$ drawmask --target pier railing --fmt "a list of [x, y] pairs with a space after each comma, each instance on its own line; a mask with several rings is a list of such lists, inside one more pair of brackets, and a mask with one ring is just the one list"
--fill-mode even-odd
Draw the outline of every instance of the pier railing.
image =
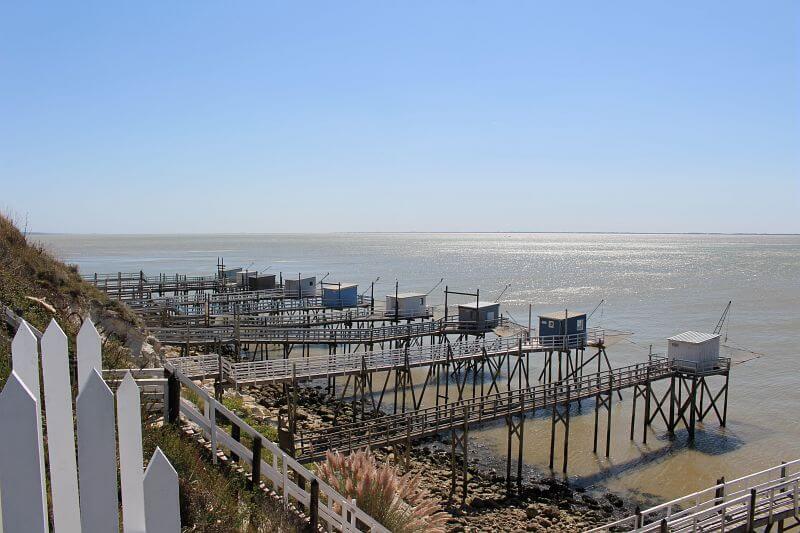
[[399, 324], [370, 328], [278, 328], [267, 326], [218, 326], [194, 328], [152, 328], [152, 332], [161, 342], [169, 344], [178, 343], [211, 343], [217, 341], [229, 342], [231, 341], [269, 343], [300, 344], [356, 344], [382, 342], [437, 334], [441, 333], [441, 323], [436, 321], [407, 324]]
[[738, 530], [751, 531], [756, 527], [773, 524], [790, 517], [800, 520], [800, 459], [799, 459], [729, 481], [722, 481], [717, 484], [645, 510], [633, 515], [592, 530], [592, 532], [621, 531], [728, 531]]
[[296, 379], [301, 381], [327, 377], [347, 375], [365, 370], [369, 372], [385, 371], [405, 366], [414, 367], [429, 365], [449, 360], [457, 361], [479, 357], [486, 353], [488, 357], [518, 351], [519, 340], [511, 338], [486, 341], [479, 340], [409, 347], [360, 353], [344, 353], [322, 356], [235, 363], [230, 364], [230, 373], [224, 377], [235, 383], [262, 382], [276, 382]]
[[[249, 481], [251, 487], [265, 486], [281, 496], [285, 507], [292, 506], [299, 508], [310, 518], [311, 528], [314, 532], [319, 524], [329, 531], [389, 533], [387, 529], [358, 507], [356, 501], [345, 498], [311, 471], [281, 450], [279, 446], [264, 436], [180, 371], [178, 367], [167, 361], [165, 368], [172, 373], [171, 397], [179, 401], [179, 410], [172, 410], [170, 421], [174, 423], [179, 415], [198, 426], [210, 443], [212, 459], [215, 463], [219, 458], [218, 453], [227, 450], [229, 457], [235, 462], [242, 462], [250, 471]], [[181, 388], [185, 388], [189, 394], [181, 395]], [[226, 431], [225, 426], [230, 426], [231, 432]], [[251, 443], [249, 448], [244, 439]]]
[[455, 428], [460, 428], [538, 409], [547, 408], [605, 394], [670, 376], [674, 371], [672, 366], [665, 360], [637, 364], [553, 383], [548, 383], [520, 389], [495, 393], [454, 402], [337, 426], [323, 431], [301, 432], [295, 439], [297, 454], [303, 460], [313, 460], [323, 456], [325, 451], [333, 449], [345, 450], [374, 445], [387, 445], [404, 440], [429, 436]]
[[[170, 296], [150, 298], [133, 298], [125, 301], [131, 308], [140, 312], [169, 312], [187, 315], [207, 315], [248, 314], [329, 309], [321, 297], [315, 296], [305, 296], [297, 298], [263, 294], [258, 297], [241, 297], [232, 299], [220, 298], [211, 301], [210, 296], [221, 296], [234, 293], [222, 293], [218, 295], [191, 295], [187, 298]], [[339, 306], [335, 308], [350, 307], [366, 307], [371, 306], [371, 300], [365, 296], [359, 296], [354, 306]]]
[[[408, 366], [409, 368], [492, 357], [509, 354], [558, 349], [564, 345], [563, 336], [534, 337], [527, 341], [517, 336], [499, 338], [467, 340], [428, 345], [419, 345], [357, 353], [340, 353], [323, 356], [296, 358], [269, 359], [260, 361], [233, 362], [223, 357], [219, 363], [217, 355], [184, 357], [172, 359], [174, 365], [181, 365], [182, 372], [195, 376], [217, 373], [221, 364], [224, 373], [221, 378], [236, 384], [298, 380], [302, 381], [348, 375], [363, 372], [380, 372]], [[349, 332], [362, 335], [379, 329], [364, 328], [349, 330], [298, 330], [301, 334], [313, 332], [317, 335], [327, 333], [332, 336], [314, 338], [314, 342], [331, 342], [334, 338], [341, 342], [355, 337], [344, 337]], [[393, 326], [403, 339], [407, 336], [406, 326], [435, 328], [435, 322]], [[273, 340], [290, 340], [285, 333], [276, 334], [282, 330], [267, 330], [266, 335], [274, 335]], [[602, 331], [592, 331], [589, 340], [598, 343], [603, 337]], [[359, 337], [359, 342], [378, 342], [382, 339], [374, 333], [372, 337]], [[252, 338], [243, 333], [240, 339], [243, 343]], [[176, 327], [178, 338], [187, 332]], [[216, 339], [210, 334], [205, 340], [210, 343]], [[662, 363], [669, 366], [667, 360], [663, 358]], [[157, 336], [161, 339], [159, 330], [155, 330]]]

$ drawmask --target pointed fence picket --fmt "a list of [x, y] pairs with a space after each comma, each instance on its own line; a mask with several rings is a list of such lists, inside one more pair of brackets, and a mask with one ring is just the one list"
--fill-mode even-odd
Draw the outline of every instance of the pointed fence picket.
[[180, 516], [178, 492], [178, 475], [160, 448], [156, 448], [145, 472], [144, 479], [144, 499], [146, 514], [146, 533], [172, 533], [180, 531]]
[[12, 367], [17, 374], [18, 378], [24, 383], [38, 403], [40, 397], [38, 351], [38, 339], [24, 321], [12, 341]]
[[60, 533], [80, 533], [80, 521], [72, 403], [68, 355], [68, 343], [66, 335], [53, 319], [41, 338], [42, 366], [42, 373], [48, 433], [48, 448], [50, 471], [54, 529]]
[[43, 480], [44, 474], [40, 460], [42, 445], [38, 402], [17, 373], [13, 371], [0, 395], [0, 426], [3, 430], [3, 446], [0, 455], [0, 482], [2, 486], [3, 528], [10, 532], [46, 533], [48, 529], [46, 494]]
[[[115, 417], [114, 395], [102, 377], [100, 336], [88, 318], [77, 335], [79, 393], [76, 399], [77, 431], [77, 464], [76, 459], [67, 337], [53, 320], [41, 338], [43, 388], [48, 440], [50, 495], [53, 507], [55, 533], [73, 533], [118, 530], [119, 520], [117, 449], [119, 451], [122, 492], [123, 526], [126, 533], [180, 533], [178, 476], [160, 449], [153, 455], [147, 473], [143, 472], [140, 389], [131, 374], [127, 373], [117, 392], [117, 412]], [[39, 341], [23, 320], [12, 343], [12, 374], [0, 394], [0, 430], [3, 436], [3, 445], [0, 449], [0, 532], [49, 532], [47, 503], [48, 499], [43, 447], [41, 396], [39, 385]]]
[[101, 339], [91, 319], [87, 317], [79, 331], [76, 342], [78, 356], [77, 358], [78, 386], [81, 391], [92, 370], [95, 369], [102, 373]]
[[126, 533], [144, 533], [145, 527], [145, 515], [143, 485], [143, 460], [141, 426], [141, 409], [139, 389], [129, 371], [117, 391], [117, 415], [119, 430], [119, 450], [120, 474], [122, 494], [123, 528]]
[[97, 371], [93, 370], [85, 381], [77, 399], [78, 456], [81, 520], [84, 531], [106, 531], [109, 524], [118, 524], [116, 437], [113, 394]]
[[[12, 368], [35, 400], [36, 405], [34, 410], [37, 439], [40, 444], [39, 449], [35, 450], [38, 454], [39, 466], [38, 471], [42, 488], [42, 494], [45, 494], [45, 468], [43, 444], [41, 397], [39, 379], [39, 360], [38, 339], [26, 322], [23, 321], [12, 341]], [[49, 523], [46, 509], [46, 497], [42, 503], [45, 508], [45, 524]]]

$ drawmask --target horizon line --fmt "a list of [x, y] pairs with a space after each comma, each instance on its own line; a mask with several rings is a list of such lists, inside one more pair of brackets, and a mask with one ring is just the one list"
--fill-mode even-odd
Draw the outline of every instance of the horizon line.
[[703, 231], [682, 232], [634, 231], [528, 231], [522, 230], [502, 231], [491, 230], [487, 231], [341, 231], [275, 232], [188, 232], [130, 233], [68, 232], [32, 231], [27, 232], [28, 236], [45, 235], [90, 236], [202, 236], [265, 235], [376, 235], [407, 234], [411, 235], [454, 234], [485, 234], [489, 235], [512, 234], [530, 234], [543, 235], [547, 234], [568, 235], [709, 235], [732, 236], [800, 236], [800, 233], [746, 232], [725, 232]]

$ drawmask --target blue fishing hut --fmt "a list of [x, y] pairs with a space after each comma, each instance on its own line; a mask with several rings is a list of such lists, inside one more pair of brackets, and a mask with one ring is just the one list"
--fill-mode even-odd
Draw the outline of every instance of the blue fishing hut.
[[[552, 345], [556, 347], [563, 346], [567, 348], [580, 348], [586, 345], [587, 341], [587, 322], [586, 313], [564, 311], [560, 312], [550, 313], [539, 316], [539, 331], [540, 343], [548, 345]], [[564, 335], [567, 335], [565, 343]]]
[[322, 283], [322, 294], [323, 306], [330, 308], [338, 308], [353, 307], [357, 306], [358, 300], [358, 288], [357, 284], [347, 283]]

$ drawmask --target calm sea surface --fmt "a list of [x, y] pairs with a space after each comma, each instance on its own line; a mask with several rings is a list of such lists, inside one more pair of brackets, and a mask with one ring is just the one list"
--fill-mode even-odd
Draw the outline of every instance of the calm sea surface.
[[[362, 288], [380, 276], [375, 296], [393, 293], [396, 279], [402, 291], [429, 291], [442, 277], [452, 290], [479, 291], [488, 299], [495, 299], [507, 283], [512, 285], [503, 298], [503, 312], [521, 323], [527, 323], [528, 305], [533, 303], [533, 313], [568, 309], [591, 311], [603, 298], [605, 303], [590, 320], [590, 325], [632, 332], [631, 337], [619, 337], [607, 350], [614, 366], [646, 360], [649, 344], [659, 353], [666, 349], [666, 337], [687, 330], [712, 331], [729, 299], [733, 301], [723, 352], [733, 359], [727, 428], [721, 429], [713, 418], [701, 427], [695, 448], [688, 447], [684, 430], [672, 441], [666, 438], [663, 423], [657, 423], [644, 446], [639, 423], [635, 442], [629, 440], [630, 391], [614, 406], [611, 460], [592, 454], [593, 409], [590, 402], [572, 416], [570, 446], [570, 479], [580, 483], [669, 498], [707, 486], [723, 475], [729, 479], [800, 455], [800, 236], [611, 235], [573, 234], [392, 234], [252, 235], [130, 236], [42, 235], [35, 236], [66, 262], [78, 264], [84, 273], [130, 271], [206, 274], [214, 272], [218, 255], [229, 265], [286, 273], [329, 274], [327, 280], [358, 282]], [[549, 417], [539, 416], [526, 424], [525, 462], [546, 471], [549, 451]], [[470, 432], [470, 436], [501, 457], [505, 457], [505, 430], [502, 424]], [[431, 294], [431, 304], [442, 303], [441, 287]]]

